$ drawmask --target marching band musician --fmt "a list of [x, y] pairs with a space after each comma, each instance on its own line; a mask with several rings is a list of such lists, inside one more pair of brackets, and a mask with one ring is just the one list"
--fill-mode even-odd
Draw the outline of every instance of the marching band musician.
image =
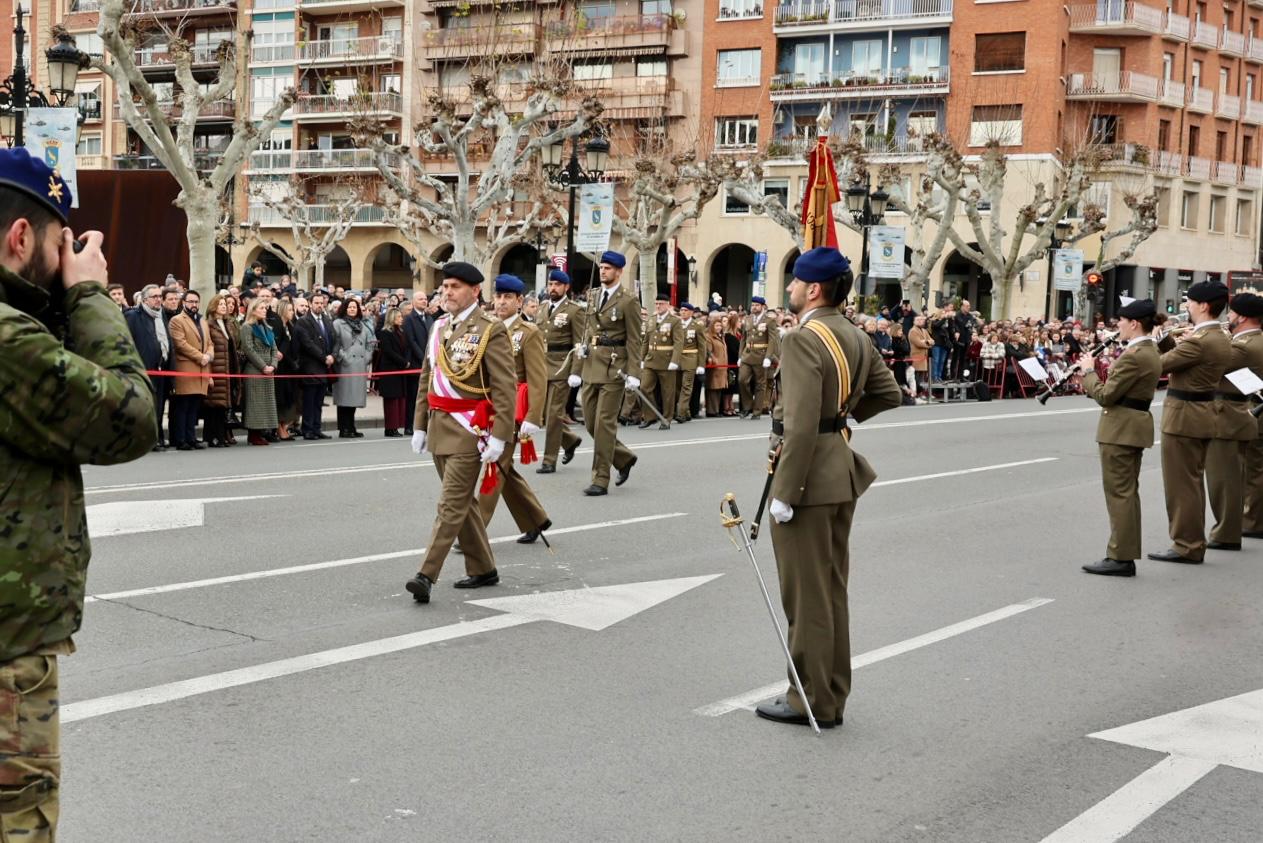
[[1102, 382], [1095, 373], [1095, 358], [1090, 352], [1081, 357], [1077, 366], [1085, 372], [1082, 387], [1102, 408], [1096, 436], [1100, 457], [1103, 485], [1110, 526], [1110, 537], [1105, 558], [1098, 562], [1082, 566], [1086, 572], [1100, 575], [1129, 577], [1135, 575], [1135, 562], [1141, 550], [1141, 507], [1138, 484], [1144, 450], [1153, 446], [1154, 437], [1153, 419], [1149, 410], [1161, 373], [1161, 360], [1152, 336], [1156, 306], [1151, 300], [1135, 300], [1118, 310], [1120, 339], [1126, 342], [1126, 348], [1109, 370], [1108, 380]]
[[1204, 478], [1209, 447], [1214, 437], [1216, 422], [1215, 394], [1230, 360], [1229, 341], [1217, 319], [1228, 303], [1228, 288], [1217, 282], [1202, 281], [1190, 287], [1187, 294], [1187, 308], [1192, 326], [1161, 358], [1162, 373], [1171, 375], [1163, 406], [1161, 448], [1164, 489], [1172, 547], [1165, 551], [1147, 554], [1151, 560], [1188, 564], [1202, 564], [1207, 546], [1205, 535], [1205, 512], [1206, 492]]
[[[1263, 538], [1263, 420], [1255, 420], [1249, 413], [1249, 399], [1233, 389], [1222, 396], [1241, 416], [1240, 422], [1248, 423], [1248, 432], [1253, 434], [1239, 442], [1238, 451], [1231, 463], [1234, 470], [1243, 474], [1242, 500], [1237, 501], [1237, 511], [1242, 512], [1240, 535], [1251, 538]], [[1263, 379], [1263, 334], [1260, 330], [1263, 318], [1263, 297], [1256, 294], [1243, 292], [1232, 297], [1229, 308], [1229, 328], [1232, 333], [1232, 348], [1240, 365], [1229, 369], [1248, 367], [1257, 376]]]

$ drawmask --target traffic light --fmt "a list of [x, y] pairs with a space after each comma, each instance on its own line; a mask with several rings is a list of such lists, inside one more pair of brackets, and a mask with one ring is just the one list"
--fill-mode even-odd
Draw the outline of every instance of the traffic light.
[[1084, 282], [1087, 286], [1088, 296], [1092, 302], [1098, 306], [1102, 305], [1104, 301], [1105, 287], [1103, 274], [1095, 270], [1089, 270], [1084, 275]]

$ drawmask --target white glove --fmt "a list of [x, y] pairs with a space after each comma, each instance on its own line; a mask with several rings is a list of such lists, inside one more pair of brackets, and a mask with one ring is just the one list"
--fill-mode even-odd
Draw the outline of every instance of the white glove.
[[493, 436], [488, 438], [487, 442], [483, 450], [481, 458], [481, 462], [485, 464], [495, 462], [503, 455], [506, 443], [503, 441]]
[[533, 438], [541, 432], [541, 428], [527, 421], [522, 421], [520, 428], [520, 436], [523, 438]]
[[411, 447], [414, 453], [420, 455], [425, 451], [426, 438], [427, 438], [426, 432], [421, 430], [416, 430], [413, 434], [411, 440]]
[[677, 363], [671, 362], [668, 367], [668, 371], [676, 371], [680, 368]]
[[770, 513], [772, 517], [776, 522], [781, 524], [789, 522], [793, 516], [793, 508], [789, 505], [777, 499], [773, 498], [770, 507]]
[[696, 375], [699, 376], [703, 376], [705, 373], [705, 368], [699, 366], [696, 370]]
[[588, 357], [589, 351], [587, 344], [579, 344], [574, 347], [574, 351], [577, 357], [581, 359], [584, 359]]
[[567, 379], [567, 383], [570, 388], [579, 388], [582, 384], [582, 378], [578, 375], [571, 374]]
[[625, 383], [627, 392], [639, 389], [641, 383], [639, 379], [631, 376], [628, 376]]
[[771, 359], [765, 357], [762, 362], [762, 367], [766, 369], [771, 367], [772, 363]]

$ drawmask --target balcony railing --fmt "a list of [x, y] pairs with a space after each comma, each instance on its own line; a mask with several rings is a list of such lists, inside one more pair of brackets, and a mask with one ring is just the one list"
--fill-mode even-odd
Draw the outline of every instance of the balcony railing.
[[1104, 0], [1095, 4], [1070, 6], [1070, 32], [1108, 32], [1114, 34], [1157, 34], [1162, 32], [1164, 27], [1164, 12], [1160, 9], [1134, 2], [1120, 2], [1116, 0]]
[[[249, 221], [263, 226], [278, 227], [286, 227], [291, 224], [289, 218], [272, 208], [252, 204], [249, 208]], [[305, 205], [303, 211], [303, 219], [313, 225], [331, 224], [337, 221], [336, 205]], [[384, 218], [385, 209], [378, 205], [367, 205], [359, 208], [353, 219], [354, 224], [380, 224]]]
[[664, 50], [673, 55], [687, 53], [689, 31], [677, 26], [674, 16], [661, 14], [588, 18], [581, 15], [575, 20], [551, 21], [544, 25], [544, 35], [549, 49], [555, 51], [591, 53], [614, 49]]
[[329, 62], [374, 60], [397, 61], [403, 58], [403, 43], [401, 39], [390, 35], [366, 36], [368, 37], [344, 38], [308, 42], [300, 46], [298, 57], [300, 62]]
[[294, 114], [300, 116], [386, 112], [398, 114], [402, 112], [402, 98], [400, 94], [392, 92], [370, 92], [343, 97], [335, 95], [300, 95], [294, 105]]
[[[220, 100], [212, 102], [204, 103], [198, 110], [197, 120], [218, 119], [230, 119], [235, 117], [237, 112], [237, 105], [235, 100]], [[158, 100], [158, 106], [168, 119], [174, 120], [182, 116], [183, 104], [171, 100]], [[119, 103], [115, 102], [113, 108], [113, 115], [116, 120], [122, 119], [122, 110]], [[148, 121], [148, 117], [141, 103], [135, 103], [138, 112]]]
[[1222, 52], [1237, 56], [1243, 56], [1245, 53], [1245, 38], [1244, 34], [1227, 30], [1220, 31], [1220, 41], [1219, 48]]
[[[237, 0], [132, 0], [128, 14], [158, 17], [169, 15], [186, 15], [190, 13], [229, 13], [235, 10]], [[95, 0], [97, 6], [99, 7], [99, 0]]]
[[816, 26], [827, 23], [839, 23], [893, 19], [951, 17], [953, 10], [953, 0], [831, 0], [793, 0], [778, 4], [775, 14], [774, 26], [782, 27]]
[[1239, 179], [1239, 168], [1237, 164], [1231, 162], [1217, 161], [1211, 162], [1211, 180], [1217, 183], [1224, 184], [1236, 184]]
[[1201, 180], [1209, 180], [1211, 174], [1212, 162], [1208, 159], [1197, 157], [1190, 157], [1186, 159], [1185, 174], [1191, 178]]
[[1178, 176], [1184, 174], [1184, 159], [1181, 154], [1167, 151], [1159, 151], [1156, 159], [1155, 172], [1161, 175], [1174, 176]]
[[292, 150], [258, 150], [250, 155], [248, 170], [256, 172], [260, 171], [287, 170], [292, 169]]
[[1165, 38], [1185, 42], [1189, 41], [1191, 34], [1191, 20], [1187, 17], [1168, 11], [1165, 16], [1162, 33]]
[[[377, 160], [375, 151], [371, 149], [331, 149], [327, 150], [303, 150], [294, 152], [292, 165], [295, 170], [325, 170], [376, 169]], [[391, 158], [397, 160], [397, 156], [391, 154]]]
[[1217, 116], [1234, 120], [1240, 118], [1241, 100], [1239, 96], [1220, 93], [1217, 102], [1215, 112]]
[[1257, 63], [1263, 63], [1263, 39], [1254, 36], [1250, 36], [1247, 41], [1247, 46], [1245, 56], [1246, 59]]
[[104, 155], [95, 154], [91, 155], [85, 154], [76, 154], [76, 170], [99, 170], [106, 169], [108, 160]]
[[1196, 46], [1211, 49], [1217, 48], [1219, 42], [1218, 31], [1214, 26], [1204, 22], [1196, 22], [1192, 31], [1192, 43]]
[[423, 58], [431, 61], [442, 58], [459, 58], [492, 53], [499, 55], [533, 53], [537, 40], [537, 27], [532, 23], [521, 23], [480, 26], [456, 27], [426, 31], [422, 50]]
[[1197, 87], [1190, 90], [1186, 103], [1188, 108], [1192, 110], [1204, 113], [1212, 113], [1214, 106], [1214, 94], [1212, 90], [1207, 88]]
[[1071, 75], [1067, 84], [1067, 96], [1085, 99], [1098, 99], [1114, 101], [1151, 100], [1158, 98], [1159, 80], [1155, 77], [1130, 71], [1121, 71], [1114, 73], [1076, 73]]
[[101, 100], [97, 99], [86, 99], [81, 96], [78, 103], [77, 108], [85, 121], [98, 121], [102, 119], [103, 109]]
[[296, 46], [292, 43], [253, 45], [251, 49], [251, 62], [256, 63], [293, 62], [296, 55]]
[[875, 73], [857, 73], [853, 72], [809, 74], [783, 73], [772, 77], [770, 87], [773, 99], [789, 99], [799, 95], [862, 96], [886, 93], [900, 93], [902, 89], [910, 93], [945, 93], [949, 80], [949, 68], [944, 66], [939, 68], [929, 68], [915, 72], [907, 68], [901, 68]]
[[[135, 51], [135, 61], [138, 67], [144, 68], [148, 67], [171, 66], [175, 64], [173, 54], [169, 46], [164, 45], [160, 47], [143, 48]], [[216, 57], [220, 42], [213, 44], [201, 44], [193, 45], [190, 49], [192, 65], [212, 65], [216, 63]]]
[[1263, 168], [1247, 165], [1243, 165], [1240, 169], [1239, 184], [1244, 187], [1251, 189], [1258, 189], [1263, 188]]
[[1245, 103], [1245, 108], [1243, 117], [1246, 122], [1256, 125], [1263, 125], [1263, 102], [1248, 100]]
[[[114, 157], [113, 161], [115, 169], [124, 170], [166, 170], [165, 165], [155, 157], [151, 155], [123, 155]], [[201, 152], [194, 155], [194, 166], [201, 171], [212, 170], [222, 158], [223, 152]]]
[[95, 12], [100, 10], [101, 0], [71, 0], [68, 9], [70, 14], [78, 13]]
[[1186, 92], [1186, 87], [1183, 83], [1170, 80], [1162, 80], [1162, 89], [1160, 101], [1161, 105], [1177, 108], [1183, 108], [1185, 104]]

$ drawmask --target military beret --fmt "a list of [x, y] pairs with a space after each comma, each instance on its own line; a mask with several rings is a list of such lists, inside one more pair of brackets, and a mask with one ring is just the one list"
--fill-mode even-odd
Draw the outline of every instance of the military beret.
[[669, 295], [665, 293], [658, 293], [655, 298], [655, 301], [662, 302], [668, 302], [669, 304], [670, 299]]
[[548, 281], [555, 281], [565, 285], [569, 285], [572, 283], [569, 275], [565, 272], [559, 269], [552, 269], [548, 275]]
[[849, 262], [838, 249], [831, 247], [816, 247], [800, 255], [795, 262], [793, 272], [795, 278], [810, 283], [831, 281], [851, 269]]
[[1117, 315], [1122, 318], [1136, 320], [1153, 317], [1156, 313], [1156, 307], [1154, 301], [1147, 299], [1132, 301], [1122, 307], [1117, 311]]
[[753, 304], [766, 305], [766, 301], [764, 297], [757, 296], [753, 296], [751, 300]]
[[70, 189], [59, 173], [40, 160], [31, 157], [27, 149], [20, 147], [11, 149], [0, 149], [0, 185], [20, 192], [37, 201], [55, 215], [62, 223], [66, 223], [72, 200]]
[[615, 251], [610, 250], [604, 252], [600, 258], [599, 263], [608, 264], [617, 268], [623, 268], [626, 263], [626, 259], [624, 255]]
[[1203, 303], [1216, 301], [1220, 299], [1228, 298], [1229, 294], [1228, 288], [1220, 282], [1203, 281], [1191, 286], [1187, 293], [1187, 298], [1192, 301]]
[[525, 291], [525, 285], [518, 277], [511, 274], [499, 274], [494, 280], [494, 288], [496, 293], [512, 293], [522, 295]]
[[1250, 293], [1239, 293], [1231, 299], [1229, 307], [1234, 313], [1247, 318], [1263, 318], [1263, 297]]
[[688, 301], [679, 303], [678, 308], [680, 311], [687, 310], [692, 312], [698, 309], [693, 306]]
[[452, 278], [471, 285], [481, 285], [485, 278], [477, 267], [469, 263], [461, 261], [452, 261], [445, 264], [441, 270], [444, 278]]

